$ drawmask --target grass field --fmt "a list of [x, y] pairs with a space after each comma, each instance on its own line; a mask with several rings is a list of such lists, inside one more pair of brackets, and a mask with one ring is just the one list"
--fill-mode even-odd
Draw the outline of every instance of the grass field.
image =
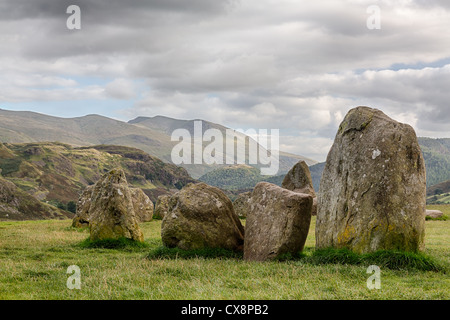
[[[301, 260], [295, 261], [255, 263], [231, 258], [151, 259], [147, 258], [149, 252], [161, 246], [160, 233], [161, 220], [141, 224], [147, 244], [141, 247], [125, 247], [121, 249], [87, 248], [80, 245], [89, 235], [88, 229], [80, 231], [70, 227], [71, 220], [52, 221], [0, 222], [0, 299], [270, 299], [450, 299], [450, 278], [448, 272], [381, 269], [381, 289], [369, 290], [366, 284], [369, 276], [366, 272], [368, 265], [348, 265], [336, 264], [314, 265]], [[426, 221], [426, 254], [445, 266], [450, 266], [450, 221]], [[69, 265], [77, 265], [81, 272], [81, 290], [69, 290], [66, 285], [69, 276], [66, 272]], [[308, 255], [314, 251], [314, 218], [304, 251]], [[450, 216], [450, 205], [436, 207], [446, 214]]]

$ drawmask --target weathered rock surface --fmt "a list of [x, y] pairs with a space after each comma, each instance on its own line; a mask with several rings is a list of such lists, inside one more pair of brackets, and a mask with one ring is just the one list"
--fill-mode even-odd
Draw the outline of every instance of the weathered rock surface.
[[282, 183], [282, 187], [289, 190], [299, 193], [310, 194], [313, 198], [312, 216], [317, 214], [317, 203], [316, 194], [313, 185], [311, 174], [308, 166], [305, 161], [299, 161], [286, 175]]
[[89, 213], [90, 239], [93, 240], [116, 239], [124, 237], [137, 241], [143, 241], [143, 235], [136, 219], [132, 198], [124, 172], [120, 169], [113, 169], [102, 177], [93, 187], [91, 198], [91, 203]]
[[426, 216], [428, 217], [435, 218], [439, 218], [443, 216], [443, 212], [442, 212], [439, 210], [426, 210]]
[[238, 195], [238, 196], [233, 203], [233, 205], [235, 212], [238, 216], [240, 218], [246, 218], [248, 213], [250, 209], [249, 203], [250, 203], [251, 192], [245, 192]]
[[93, 189], [93, 185], [86, 187], [81, 194], [77, 202], [76, 209], [76, 214], [73, 220], [72, 225], [72, 226], [77, 228], [88, 227], [89, 225], [89, 211], [91, 203], [92, 193]]
[[[138, 223], [151, 221], [153, 217], [153, 211], [154, 205], [145, 193], [141, 189], [137, 188], [129, 188], [135, 214], [135, 217]], [[89, 226], [91, 202], [94, 186], [92, 185], [86, 187], [81, 194], [77, 202], [77, 207], [76, 214], [72, 222], [72, 226], [78, 228], [87, 227]]]
[[291, 191], [266, 182], [262, 182], [257, 184], [252, 193], [250, 203], [250, 209], [246, 221], [246, 229], [244, 249], [244, 260], [263, 261], [273, 259], [280, 255], [290, 253], [294, 254], [302, 251], [307, 237], [310, 225], [313, 199], [310, 195]]
[[152, 221], [153, 217], [154, 206], [152, 202], [142, 189], [136, 188], [129, 188], [131, 196], [137, 222], [147, 222]]
[[425, 165], [415, 132], [411, 126], [394, 121], [379, 110], [366, 107], [359, 107], [349, 111], [340, 126], [333, 145], [328, 155], [320, 186], [316, 227], [316, 248], [337, 247], [345, 247], [360, 253], [381, 250], [394, 250], [415, 251], [423, 248], [426, 195]]
[[208, 185], [204, 183], [189, 184], [171, 197], [169, 203], [169, 213], [166, 214], [162, 222], [161, 233], [163, 243], [169, 247], [178, 247], [182, 249], [219, 248], [234, 250], [242, 250], [244, 239], [244, 229], [239, 219], [235, 213], [233, 207], [231, 200], [219, 189]]
[[155, 218], [159, 219], [163, 219], [167, 214], [169, 209], [169, 202], [170, 196], [168, 195], [162, 195], [158, 197], [155, 207], [154, 214]]

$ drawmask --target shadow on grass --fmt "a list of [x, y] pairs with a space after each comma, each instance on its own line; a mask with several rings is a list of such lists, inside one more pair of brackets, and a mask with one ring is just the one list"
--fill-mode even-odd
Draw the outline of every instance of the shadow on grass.
[[193, 259], [197, 258], [214, 259], [218, 258], [235, 259], [242, 259], [244, 253], [220, 248], [208, 248], [192, 250], [184, 250], [177, 248], [169, 248], [165, 246], [161, 246], [151, 251], [146, 257], [151, 260], [156, 259]]
[[[440, 272], [447, 273], [448, 267], [442, 265], [434, 260], [433, 258], [420, 253], [381, 250], [372, 253], [360, 254], [355, 253], [347, 249], [334, 249], [334, 248], [315, 250], [309, 248], [302, 252], [295, 254], [282, 254], [273, 260], [279, 262], [298, 261], [302, 263], [317, 265], [331, 264], [352, 265], [376, 265], [380, 267], [395, 270], [414, 270]], [[149, 259], [187, 259], [198, 258], [213, 259], [218, 258], [243, 260], [243, 253], [224, 249], [212, 249], [184, 250], [177, 248], [170, 248], [161, 246], [153, 250], [145, 257]]]
[[137, 249], [145, 249], [150, 247], [150, 244], [133, 240], [125, 238], [98, 240], [93, 241], [88, 238], [83, 241], [76, 246], [81, 248], [92, 249], [100, 248], [105, 249], [126, 249], [130, 250]]

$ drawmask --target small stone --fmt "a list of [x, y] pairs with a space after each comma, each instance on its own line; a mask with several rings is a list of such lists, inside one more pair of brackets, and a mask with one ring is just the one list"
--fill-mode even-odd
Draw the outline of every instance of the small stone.
[[250, 209], [249, 204], [250, 202], [251, 192], [245, 192], [238, 195], [238, 196], [233, 203], [233, 205], [235, 212], [238, 216], [240, 218], [246, 218], [248, 213]]
[[162, 195], [158, 197], [155, 207], [154, 214], [155, 218], [159, 219], [163, 219], [168, 213], [169, 207], [169, 203], [170, 195]]
[[443, 216], [443, 212], [442, 212], [439, 210], [426, 210], [426, 216], [428, 217], [435, 218], [439, 218]]

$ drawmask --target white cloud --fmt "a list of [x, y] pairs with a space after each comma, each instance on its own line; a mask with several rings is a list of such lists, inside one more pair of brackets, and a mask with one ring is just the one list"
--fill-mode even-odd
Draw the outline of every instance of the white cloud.
[[[0, 100], [9, 102], [58, 101], [96, 99], [116, 99], [130, 102], [133, 107], [122, 111], [122, 118], [127, 119], [137, 116], [163, 115], [187, 119], [202, 118], [236, 128], [280, 128], [285, 140], [281, 142], [285, 150], [323, 159], [341, 121], [350, 108], [361, 105], [380, 108], [395, 119], [412, 124], [420, 135], [441, 136], [449, 132], [450, 42], [450, 6], [447, 0], [343, 0], [298, 1], [284, 0], [240, 1], [236, 0], [209, 1], [155, 0], [149, 1], [79, 0], [82, 13], [82, 29], [73, 33], [65, 27], [67, 1], [36, 0], [32, 1], [18, 0], [0, 4], [0, 68]], [[377, 4], [381, 9], [381, 30], [367, 30], [367, 6]], [[76, 79], [90, 79], [87, 84]]]
[[108, 83], [105, 87], [105, 91], [107, 95], [112, 97], [116, 99], [131, 99], [135, 97], [137, 93], [137, 89], [133, 81], [127, 79], [119, 78]]

